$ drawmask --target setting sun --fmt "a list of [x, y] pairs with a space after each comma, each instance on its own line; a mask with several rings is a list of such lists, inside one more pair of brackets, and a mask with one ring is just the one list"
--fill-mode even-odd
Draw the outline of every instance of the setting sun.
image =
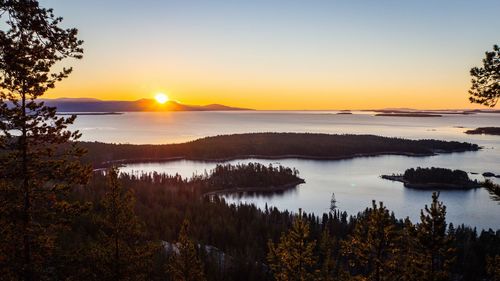
[[163, 93], [160, 93], [156, 94], [155, 98], [158, 103], [163, 104], [170, 100], [169, 99], [167, 95]]

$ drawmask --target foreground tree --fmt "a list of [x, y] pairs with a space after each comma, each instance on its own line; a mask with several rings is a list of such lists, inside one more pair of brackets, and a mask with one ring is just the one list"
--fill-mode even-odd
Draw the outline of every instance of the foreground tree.
[[108, 181], [106, 193], [94, 211], [96, 215], [96, 224], [99, 228], [100, 232], [97, 238], [90, 257], [90, 261], [95, 263], [89, 272], [91, 272], [89, 279], [98, 280], [111, 280], [115, 281], [124, 280], [145, 280], [151, 266], [150, 262], [156, 249], [156, 245], [149, 241], [144, 234], [145, 233], [143, 225], [135, 214], [135, 198], [132, 191], [123, 187], [119, 181], [117, 168], [109, 168], [107, 172]]
[[321, 266], [319, 274], [316, 280], [323, 281], [332, 281], [336, 279], [334, 277], [336, 268], [336, 262], [333, 258], [333, 250], [335, 245], [335, 241], [331, 237], [328, 228], [325, 228], [322, 233], [321, 238], [319, 242], [320, 256], [320, 262]]
[[81, 165], [78, 158], [84, 153], [72, 142], [80, 137], [80, 133], [67, 131], [67, 126], [75, 121], [75, 116], [67, 118], [55, 116], [55, 108], [48, 107], [38, 100], [48, 90], [71, 73], [71, 68], [54, 71], [54, 65], [66, 58], [81, 58], [83, 51], [81, 47], [82, 41], [77, 39], [77, 29], [64, 29], [60, 27], [62, 19], [55, 16], [51, 9], [44, 9], [34, 0], [0, 0], [0, 152], [0, 203], [1, 207], [0, 222], [0, 275], [7, 279], [36, 280], [50, 279], [50, 272], [54, 243], [61, 227], [67, 223], [71, 216], [79, 212], [77, 207], [65, 201], [72, 187], [86, 182], [90, 169]]
[[498, 45], [494, 45], [492, 51], [487, 51], [483, 60], [483, 67], [473, 67], [470, 71], [472, 78], [472, 84], [469, 92], [470, 96], [469, 99], [472, 103], [476, 103], [492, 107], [496, 105], [500, 97], [500, 48]]
[[189, 227], [189, 222], [185, 219], [180, 231], [177, 243], [174, 245], [178, 248], [176, 252], [174, 249], [174, 253], [168, 265], [168, 271], [172, 280], [177, 281], [201, 281], [205, 280], [202, 264], [197, 253], [195, 245], [188, 235]]
[[417, 228], [417, 235], [422, 259], [420, 267], [422, 271], [421, 280], [430, 280], [434, 281], [450, 279], [450, 270], [451, 266], [454, 261], [454, 250], [452, 247], [452, 242], [446, 231], [447, 227], [446, 220], [446, 207], [439, 199], [439, 193], [434, 192], [432, 196], [432, 202], [430, 206], [425, 205], [425, 209], [421, 211], [421, 221]]
[[315, 275], [317, 274], [316, 269], [317, 257], [312, 253], [315, 247], [316, 241], [309, 241], [309, 223], [303, 218], [301, 210], [295, 219], [292, 226], [288, 233], [282, 235], [278, 244], [269, 242], [269, 251], [267, 259], [274, 276], [277, 281], [297, 281], [314, 280]]
[[417, 281], [421, 280], [421, 270], [422, 260], [420, 252], [417, 250], [419, 249], [417, 235], [417, 231], [415, 225], [411, 222], [409, 218], [406, 218], [402, 228], [399, 232], [398, 243], [397, 241], [398, 249], [396, 257], [397, 261], [396, 270], [396, 274], [399, 280], [412, 281]]
[[374, 201], [371, 209], [368, 209], [366, 217], [357, 222], [353, 234], [345, 241], [343, 241], [342, 249], [343, 255], [347, 257], [351, 270], [354, 275], [361, 274], [369, 280], [379, 281], [382, 280], [395, 280], [395, 275], [397, 244], [398, 234], [395, 227], [395, 220], [389, 213], [388, 209], [380, 202], [378, 207]]
[[493, 257], [487, 257], [486, 260], [487, 263], [486, 268], [488, 276], [490, 277], [492, 281], [500, 281], [500, 255], [497, 255]]

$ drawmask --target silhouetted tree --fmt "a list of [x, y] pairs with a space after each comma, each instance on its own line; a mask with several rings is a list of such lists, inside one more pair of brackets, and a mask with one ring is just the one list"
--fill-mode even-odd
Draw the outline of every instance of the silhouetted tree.
[[299, 281], [314, 280], [316, 273], [316, 268], [317, 258], [313, 252], [317, 241], [309, 241], [309, 224], [303, 217], [301, 210], [299, 210], [299, 214], [294, 220], [292, 227], [287, 234], [282, 234], [277, 245], [270, 241], [269, 244], [268, 262], [274, 277], [278, 281]]
[[3, 258], [0, 273], [24, 280], [36, 280], [50, 278], [50, 265], [55, 240], [61, 226], [65, 225], [72, 214], [78, 213], [78, 208], [65, 200], [73, 185], [85, 183], [90, 170], [80, 165], [79, 158], [84, 151], [69, 143], [79, 138], [80, 133], [67, 131], [67, 126], [75, 120], [74, 116], [67, 118], [55, 116], [55, 108], [49, 108], [38, 100], [48, 90], [71, 73], [71, 68], [64, 68], [58, 71], [52, 70], [56, 64], [66, 58], [81, 58], [83, 51], [81, 47], [82, 41], [77, 39], [77, 29], [64, 29], [60, 27], [62, 19], [54, 15], [52, 9], [41, 8], [36, 0], [0, 0], [0, 132], [0, 179], [5, 182], [1, 184], [0, 200], [1, 210], [0, 218], [2, 233], [0, 240]]
[[472, 103], [476, 103], [492, 107], [496, 105], [500, 96], [500, 48], [498, 45], [494, 45], [492, 51], [487, 51], [483, 60], [483, 67], [473, 67], [470, 71], [472, 78], [472, 84], [469, 92], [470, 96], [469, 99]]
[[333, 214], [337, 208], [337, 201], [335, 195], [335, 194], [333, 191], [332, 194], [330, 202], [330, 213], [332, 213]]
[[394, 280], [394, 275], [396, 263], [395, 259], [397, 248], [396, 244], [398, 235], [395, 225], [395, 219], [389, 213], [388, 209], [380, 202], [379, 207], [373, 200], [372, 208], [367, 210], [366, 218], [364, 218], [356, 224], [353, 234], [347, 240], [343, 241], [342, 248], [343, 255], [347, 257], [350, 266], [352, 267], [351, 272], [356, 275], [360, 273], [370, 280], [378, 281], [383, 280]]
[[185, 219], [182, 225], [175, 247], [173, 254], [168, 265], [168, 271], [172, 280], [177, 281], [201, 281], [205, 280], [203, 265], [199, 258], [195, 245], [188, 235], [189, 229], [189, 222]]
[[421, 280], [448, 280], [453, 259], [454, 253], [449, 236], [447, 236], [446, 211], [446, 207], [439, 199], [439, 192], [433, 192], [432, 197], [432, 202], [430, 206], [426, 205], [424, 210], [421, 211], [421, 221], [417, 228], [417, 236], [419, 241], [420, 249], [422, 256], [422, 262], [421, 267], [422, 271]]

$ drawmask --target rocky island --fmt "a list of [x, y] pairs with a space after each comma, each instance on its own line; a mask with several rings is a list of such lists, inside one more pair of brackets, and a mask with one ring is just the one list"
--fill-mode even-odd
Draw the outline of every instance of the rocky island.
[[475, 180], [471, 180], [468, 176], [467, 172], [460, 170], [453, 170], [449, 169], [432, 167], [430, 168], [411, 168], [406, 170], [404, 174], [382, 175], [381, 178], [389, 180], [403, 182], [405, 187], [419, 189], [439, 189], [443, 190], [454, 189], [462, 189], [460, 190], [472, 189], [481, 187], [481, 184]]

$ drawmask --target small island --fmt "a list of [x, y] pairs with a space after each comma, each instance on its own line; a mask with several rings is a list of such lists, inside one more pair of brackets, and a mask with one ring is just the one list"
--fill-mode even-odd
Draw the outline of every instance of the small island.
[[267, 166], [259, 163], [248, 163], [246, 164], [218, 164], [210, 173], [193, 179], [201, 182], [206, 192], [205, 195], [252, 192], [259, 193], [277, 193], [292, 189], [300, 184], [305, 183], [304, 179], [297, 177], [299, 173], [297, 169], [288, 167], [271, 165]]
[[428, 168], [422, 168], [419, 167], [407, 169], [404, 174], [382, 175], [381, 178], [389, 180], [403, 182], [405, 187], [419, 189], [439, 189], [444, 190], [457, 189], [464, 190], [477, 188], [481, 187], [481, 184], [475, 180], [471, 180], [468, 176], [467, 172], [460, 170], [454, 170], [443, 168], [438, 168], [434, 167]]
[[475, 134], [494, 135], [500, 135], [500, 127], [480, 127], [478, 128], [465, 131], [466, 134]]

